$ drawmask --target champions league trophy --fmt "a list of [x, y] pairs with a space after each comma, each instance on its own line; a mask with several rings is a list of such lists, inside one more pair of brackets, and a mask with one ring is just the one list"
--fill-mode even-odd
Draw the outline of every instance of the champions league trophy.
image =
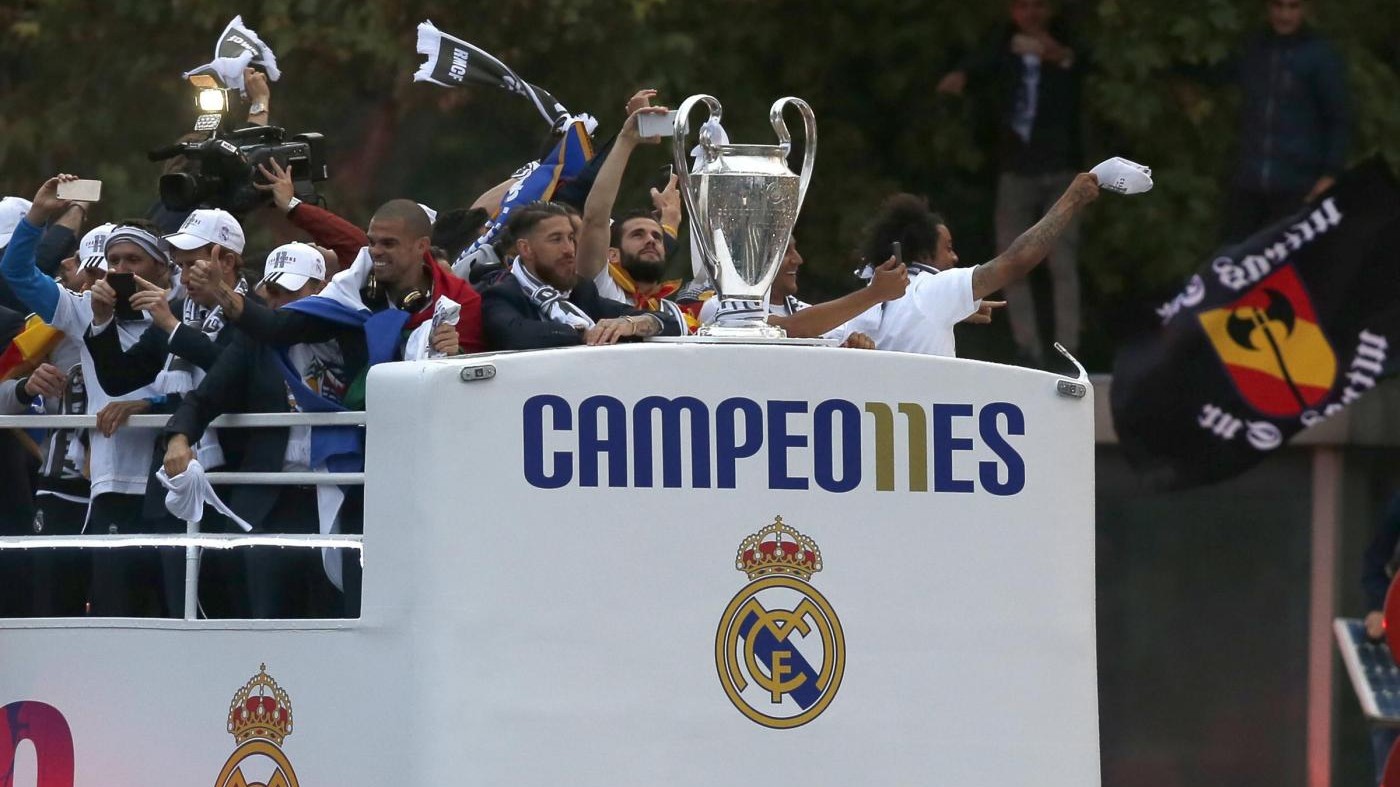
[[[719, 311], [714, 323], [701, 326], [697, 335], [737, 339], [784, 339], [786, 331], [766, 323], [768, 292], [781, 264], [812, 175], [816, 149], [815, 117], [808, 103], [794, 96], [778, 99], [770, 108], [770, 121], [780, 143], [775, 146], [718, 144], [711, 134], [723, 115], [719, 101], [708, 95], [696, 95], [684, 100], [675, 116], [673, 141], [675, 168], [703, 262], [719, 299]], [[803, 116], [805, 136], [804, 159], [799, 177], [786, 166], [792, 142], [782, 112], [789, 103], [795, 105]], [[707, 105], [710, 121], [699, 130], [700, 155], [693, 172], [687, 162], [687, 140], [690, 114], [697, 102]]]

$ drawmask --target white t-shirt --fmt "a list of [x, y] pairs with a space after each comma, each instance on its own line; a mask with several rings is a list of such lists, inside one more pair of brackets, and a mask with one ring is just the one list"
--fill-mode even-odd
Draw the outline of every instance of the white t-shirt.
[[622, 288], [610, 274], [610, 264], [605, 264], [593, 280], [601, 297], [631, 306], [633, 302], [631, 298]]
[[860, 332], [872, 337], [878, 349], [950, 357], [957, 357], [953, 327], [979, 309], [981, 304], [973, 295], [972, 282], [974, 267], [959, 267], [940, 272], [922, 271], [912, 276], [907, 290], [901, 298], [873, 307], [840, 328], [848, 333]]
[[[144, 494], [151, 467], [153, 448], [159, 429], [124, 427], [108, 439], [95, 429], [90, 432], [90, 463], [91, 496], [107, 493]], [[57, 303], [52, 325], [71, 337], [82, 337], [92, 323], [91, 293], [77, 294], [59, 286]], [[87, 392], [89, 412], [96, 414], [111, 401], [136, 401], [159, 395], [155, 388], [149, 385], [118, 397], [110, 396], [102, 389], [95, 370], [95, 363], [85, 343], [77, 338]], [[148, 318], [143, 320], [118, 321], [116, 325], [121, 346], [125, 350], [134, 345], [151, 323]]]

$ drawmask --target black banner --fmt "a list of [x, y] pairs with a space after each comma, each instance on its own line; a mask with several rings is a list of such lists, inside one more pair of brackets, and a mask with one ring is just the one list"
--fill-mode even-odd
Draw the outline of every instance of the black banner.
[[526, 98], [549, 123], [558, 124], [568, 117], [568, 111], [548, 92], [521, 79], [509, 67], [486, 51], [442, 31], [426, 21], [417, 26], [417, 52], [427, 58], [414, 75], [414, 81], [425, 81], [447, 87], [461, 87], [470, 83], [498, 87]]
[[1156, 309], [1161, 327], [1122, 346], [1115, 360], [1110, 404], [1120, 444], [1129, 463], [1156, 488], [1178, 488], [1221, 481], [1245, 471], [1274, 452], [1301, 430], [1332, 416], [1376, 386], [1400, 349], [1400, 189], [1383, 161], [1375, 159], [1345, 174], [1333, 189], [1293, 215], [1238, 244], [1220, 249], [1176, 297]]

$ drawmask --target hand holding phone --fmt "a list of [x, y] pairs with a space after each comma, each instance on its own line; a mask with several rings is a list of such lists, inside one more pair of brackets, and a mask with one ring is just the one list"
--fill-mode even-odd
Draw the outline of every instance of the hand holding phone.
[[126, 273], [110, 272], [105, 279], [116, 293], [114, 312], [115, 318], [119, 320], [138, 320], [143, 319], [142, 313], [131, 305], [131, 298], [137, 290], [137, 286], [134, 274]]
[[645, 113], [637, 116], [638, 135], [644, 139], [674, 136], [674, 123], [677, 112], [673, 110], [665, 113]]
[[60, 182], [57, 187], [56, 196], [62, 200], [89, 202], [96, 202], [100, 201], [102, 181], [93, 179], [77, 179], [68, 181]]

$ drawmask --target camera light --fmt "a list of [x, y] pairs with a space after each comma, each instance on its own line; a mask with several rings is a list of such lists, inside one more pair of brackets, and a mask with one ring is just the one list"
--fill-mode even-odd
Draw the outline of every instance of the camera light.
[[210, 113], [221, 113], [227, 111], [228, 105], [226, 93], [222, 89], [208, 88], [199, 90], [197, 96], [197, 103], [201, 112]]

